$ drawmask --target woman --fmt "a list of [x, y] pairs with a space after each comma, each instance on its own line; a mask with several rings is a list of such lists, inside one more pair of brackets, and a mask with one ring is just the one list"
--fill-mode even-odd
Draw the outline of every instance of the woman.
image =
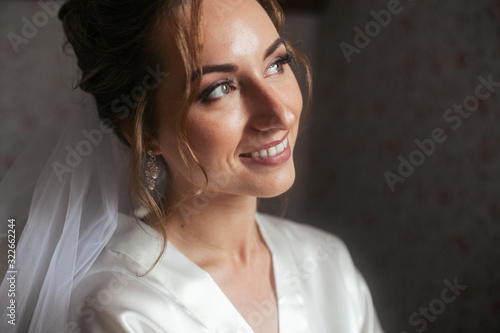
[[[34, 309], [24, 310], [21, 320], [30, 331], [113, 332], [381, 332], [367, 286], [354, 267], [343, 243], [333, 236], [308, 226], [257, 213], [257, 198], [279, 196], [292, 186], [295, 176], [292, 154], [296, 142], [302, 108], [302, 96], [289, 63], [295, 58], [302, 59], [280, 35], [281, 12], [275, 0], [204, 1], [132, 0], [70, 0], [59, 12], [69, 41], [75, 51], [82, 74], [80, 87], [94, 96], [99, 114], [130, 149], [129, 153], [114, 147], [112, 162], [102, 162], [98, 180], [89, 175], [99, 190], [89, 190], [84, 183], [77, 202], [85, 202], [77, 217], [66, 215], [60, 239], [66, 241], [66, 229], [78, 229], [77, 246], [72, 258], [60, 259], [71, 245], [57, 246], [48, 265], [57, 267], [66, 259], [73, 264], [70, 282], [59, 276], [44, 279]], [[124, 182], [118, 161], [129, 154], [129, 201], [105, 184], [115, 179], [114, 190]], [[101, 126], [101, 131], [85, 130], [86, 142], [97, 143], [89, 156], [106, 155], [99, 150], [112, 141]], [[52, 164], [54, 173], [65, 183], [70, 176], [73, 182], [86, 160], [67, 172], [64, 165]], [[55, 303], [58, 294], [69, 304], [69, 311]], [[96, 214], [94, 206], [106, 206], [105, 213]], [[82, 249], [89, 250], [95, 244], [91, 256], [81, 256]], [[105, 230], [104, 236], [96, 241], [95, 230]], [[51, 310], [44, 300], [52, 297]], [[48, 269], [46, 276], [58, 275]], [[28, 233], [29, 218], [23, 233]], [[52, 284], [61, 288], [45, 287]]]

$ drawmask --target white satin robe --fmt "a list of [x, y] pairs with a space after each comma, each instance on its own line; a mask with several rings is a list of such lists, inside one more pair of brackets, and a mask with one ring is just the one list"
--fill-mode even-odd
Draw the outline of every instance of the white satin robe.
[[[185, 256], [169, 242], [163, 256], [151, 272], [142, 277], [137, 277], [151, 267], [162, 243], [156, 233], [144, 224], [140, 227], [133, 217], [120, 215], [119, 226], [113, 237], [81, 283], [77, 285], [72, 295], [69, 313], [68, 332], [107, 332], [231, 333], [249, 333], [253, 331], [208, 273]], [[336, 237], [318, 229], [279, 218], [257, 213], [256, 220], [264, 239], [272, 254], [278, 302], [280, 333], [371, 333], [382, 332], [367, 285], [355, 267], [343, 242]], [[252, 314], [251, 319], [256, 324], [266, 316], [266, 304], [262, 304], [259, 311]]]

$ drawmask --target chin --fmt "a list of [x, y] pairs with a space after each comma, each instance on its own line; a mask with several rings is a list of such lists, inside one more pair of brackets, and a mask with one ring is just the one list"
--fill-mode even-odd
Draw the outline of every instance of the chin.
[[269, 181], [264, 184], [257, 190], [260, 193], [255, 197], [264, 198], [270, 198], [278, 196], [284, 193], [290, 189], [294, 183], [295, 179], [295, 171], [292, 167], [291, 171], [284, 172], [277, 177], [273, 177], [272, 181]]

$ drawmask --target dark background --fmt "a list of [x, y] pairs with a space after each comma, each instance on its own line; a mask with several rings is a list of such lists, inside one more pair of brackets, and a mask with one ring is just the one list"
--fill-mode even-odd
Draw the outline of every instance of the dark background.
[[[391, 16], [391, 21], [348, 63], [339, 46], [342, 42], [354, 44], [355, 26], [364, 31], [366, 23], [375, 20], [370, 12], [387, 9], [389, 1], [369, 0], [334, 0], [330, 1], [283, 1], [287, 14], [287, 37], [298, 43], [311, 60], [314, 71], [314, 101], [298, 143], [296, 153], [297, 181], [289, 195], [286, 218], [315, 225], [338, 235], [346, 242], [358, 267], [369, 284], [381, 322], [386, 332], [500, 332], [500, 252], [498, 246], [500, 239], [500, 189], [499, 113], [500, 87], [486, 100], [455, 130], [442, 120], [446, 110], [473, 94], [479, 83], [477, 76], [492, 76], [494, 81], [500, 81], [499, 58], [500, 2], [491, 0], [473, 1], [457, 0], [434, 1], [426, 0], [401, 1], [402, 11]], [[60, 52], [63, 39], [59, 21], [52, 17], [26, 45], [21, 45], [17, 54], [6, 36], [11, 32], [21, 34], [23, 16], [30, 19], [41, 9], [36, 1], [0, 1], [0, 179], [29, 140], [39, 131], [62, 125], [82, 98], [79, 92], [71, 92], [77, 73], [73, 60]], [[384, 177], [386, 171], [397, 173], [400, 155], [407, 159], [417, 147], [413, 141], [430, 138], [435, 128], [443, 128], [448, 137], [411, 175], [392, 192]], [[438, 304], [446, 281], [455, 280], [468, 288], [429, 322], [412, 326], [408, 317], [420, 308]], [[267, 201], [263, 208], [279, 214], [282, 210], [281, 199]]]

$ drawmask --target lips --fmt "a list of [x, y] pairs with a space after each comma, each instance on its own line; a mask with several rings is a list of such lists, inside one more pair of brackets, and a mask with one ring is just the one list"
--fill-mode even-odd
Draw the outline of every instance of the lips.
[[251, 152], [239, 155], [243, 157], [256, 158], [260, 158], [273, 157], [282, 153], [287, 148], [289, 143], [288, 138], [289, 131], [280, 141], [275, 141], [268, 144], [255, 149]]

